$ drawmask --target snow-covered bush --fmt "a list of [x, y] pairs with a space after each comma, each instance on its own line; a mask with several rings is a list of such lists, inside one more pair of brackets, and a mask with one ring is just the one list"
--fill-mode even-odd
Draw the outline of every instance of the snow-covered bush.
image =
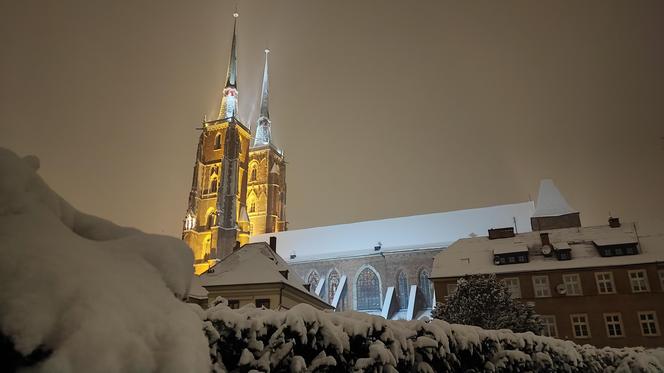
[[530, 331], [537, 334], [541, 332], [543, 326], [532, 305], [522, 303], [512, 298], [509, 289], [492, 274], [486, 275], [473, 275], [460, 278], [457, 282], [456, 290], [445, 298], [445, 302], [437, 304], [432, 313], [433, 318], [445, 320], [451, 323], [476, 326], [486, 329], [509, 329], [515, 332], [525, 332]]
[[336, 313], [319, 311], [308, 305], [301, 304], [284, 311], [258, 309], [250, 305], [234, 311], [223, 302], [217, 302], [215, 306], [199, 312], [205, 325], [215, 372], [376, 372], [489, 372], [493, 371], [508, 372], [536, 371], [553, 372], [590, 372], [621, 371], [660, 372], [664, 370], [664, 349], [647, 351], [641, 348], [602, 349], [547, 337], [537, 336], [532, 333], [516, 333], [506, 330], [485, 330], [478, 327], [450, 324], [442, 320], [424, 321], [391, 321], [375, 316], [353, 312]]
[[143, 233], [135, 229], [118, 226], [108, 221], [79, 212], [49, 188], [38, 175], [39, 160], [35, 157], [20, 158], [11, 151], [0, 148], [0, 371], [5, 372], [29, 367], [32, 372], [208, 372], [210, 368], [206, 339], [201, 327], [200, 319], [191, 308], [176, 297], [187, 293], [191, 278], [193, 258], [191, 252], [183, 242], [174, 238]]

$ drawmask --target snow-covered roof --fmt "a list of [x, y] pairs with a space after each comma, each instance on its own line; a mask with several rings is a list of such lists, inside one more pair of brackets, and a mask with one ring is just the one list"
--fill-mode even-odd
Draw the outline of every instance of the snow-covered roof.
[[[312, 295], [306, 288], [296, 272], [264, 242], [243, 245], [240, 249], [228, 256], [211, 268], [211, 270], [198, 276], [202, 287], [228, 285], [237, 285], [279, 283], [287, 284], [300, 291]], [[289, 271], [287, 278], [280, 271]]]
[[493, 249], [493, 254], [496, 255], [506, 254], [519, 253], [527, 252], [528, 250], [528, 246], [524, 244], [516, 243], [514, 245], [499, 247]]
[[[467, 238], [459, 240], [438, 254], [435, 258], [431, 277], [438, 278], [456, 277], [473, 274], [527, 272], [549, 270], [616, 266], [660, 262], [664, 262], [664, 222], [650, 225], [646, 231], [639, 224], [638, 235], [634, 224], [623, 224], [619, 229], [606, 226], [556, 229], [546, 231], [553, 246], [557, 248], [571, 248], [572, 260], [558, 260], [554, 257], [546, 257], [537, 254], [537, 249], [542, 248], [540, 232], [532, 232], [519, 234], [514, 237], [490, 240], [486, 237]], [[594, 245], [593, 241], [616, 242], [639, 242], [640, 253], [635, 255], [601, 257]], [[528, 263], [497, 265], [493, 263], [494, 250], [506, 250], [524, 245], [532, 249]]]
[[532, 217], [559, 216], [578, 212], [571, 207], [551, 179], [545, 179], [540, 181], [540, 187], [535, 212]]
[[277, 251], [283, 258], [288, 258], [294, 253], [296, 257], [288, 262], [311, 260], [318, 260], [375, 253], [374, 248], [380, 241], [382, 252], [445, 247], [460, 238], [484, 234], [491, 228], [516, 226], [518, 232], [530, 231], [530, 218], [534, 210], [533, 202], [520, 203], [412, 216], [295, 230], [252, 236], [250, 242], [267, 242], [270, 236], [277, 236]]

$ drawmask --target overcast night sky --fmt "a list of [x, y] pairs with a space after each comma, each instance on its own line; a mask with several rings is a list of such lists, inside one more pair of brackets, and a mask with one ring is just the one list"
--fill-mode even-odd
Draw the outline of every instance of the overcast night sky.
[[[255, 120], [264, 48], [270, 47], [272, 136], [285, 152], [288, 163], [288, 218], [291, 229], [518, 202], [536, 198], [539, 179], [552, 177], [572, 206], [580, 211], [583, 225], [604, 224], [609, 212], [626, 220], [661, 218], [664, 199], [664, 2], [658, 1], [252, 1], [238, 3], [240, 118], [252, 125]], [[40, 173], [59, 194], [83, 211], [152, 232], [179, 236], [189, 191], [200, 119], [216, 115], [228, 61], [235, 1], [0, 1], [0, 146], [41, 157]]]

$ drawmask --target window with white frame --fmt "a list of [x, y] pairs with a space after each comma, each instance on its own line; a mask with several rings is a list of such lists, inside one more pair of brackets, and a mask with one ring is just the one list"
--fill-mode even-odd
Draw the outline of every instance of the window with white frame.
[[590, 338], [590, 331], [587, 314], [572, 314], [570, 316], [573, 332], [575, 338]]
[[533, 284], [535, 297], [551, 297], [548, 274], [542, 276], [533, 276], [532, 281], [533, 279]]
[[447, 295], [449, 296], [453, 294], [456, 290], [457, 288], [457, 284], [455, 283], [450, 283], [449, 285], [448, 283], [446, 287], [447, 291]]
[[644, 336], [659, 336], [659, 328], [656, 313], [653, 311], [641, 311], [643, 312], [638, 312], [638, 316], [642, 334]]
[[540, 315], [540, 319], [542, 322], [543, 327], [542, 332], [542, 336], [557, 337], [558, 335], [557, 328], [556, 319], [555, 315]]
[[607, 336], [612, 338], [617, 337], [624, 337], [622, 322], [620, 313], [605, 313], [604, 316], [607, 332]]
[[521, 298], [521, 290], [520, 285], [519, 278], [513, 277], [515, 278], [505, 278], [501, 280], [509, 291], [510, 291], [512, 299], [513, 298]]
[[659, 270], [658, 272], [661, 288], [662, 291], [664, 291], [664, 270]]
[[598, 293], [601, 294], [611, 294], [615, 293], [615, 288], [613, 279], [612, 272], [596, 272], [595, 275], [597, 285]]
[[650, 291], [648, 281], [647, 274], [645, 270], [631, 270], [627, 272], [629, 277], [631, 288], [633, 293], [646, 292]]
[[581, 283], [579, 274], [563, 274], [562, 276], [563, 282], [565, 286], [567, 296], [579, 296], [583, 295]]

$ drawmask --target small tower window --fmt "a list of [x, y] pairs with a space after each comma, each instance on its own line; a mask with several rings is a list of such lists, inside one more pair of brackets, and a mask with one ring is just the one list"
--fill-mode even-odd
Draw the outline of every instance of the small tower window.
[[251, 202], [249, 211], [250, 213], [254, 213], [256, 210], [256, 204], [255, 202]]
[[206, 224], [207, 229], [209, 229], [216, 225], [216, 213], [213, 211], [209, 213], [207, 217]]
[[221, 134], [219, 133], [215, 136], [214, 145], [214, 149], [220, 149], [221, 147]]
[[218, 179], [213, 177], [210, 183], [210, 193], [216, 193], [218, 189]]
[[257, 170], [255, 166], [253, 168], [252, 166], [251, 173], [251, 181], [256, 181], [257, 177]]

